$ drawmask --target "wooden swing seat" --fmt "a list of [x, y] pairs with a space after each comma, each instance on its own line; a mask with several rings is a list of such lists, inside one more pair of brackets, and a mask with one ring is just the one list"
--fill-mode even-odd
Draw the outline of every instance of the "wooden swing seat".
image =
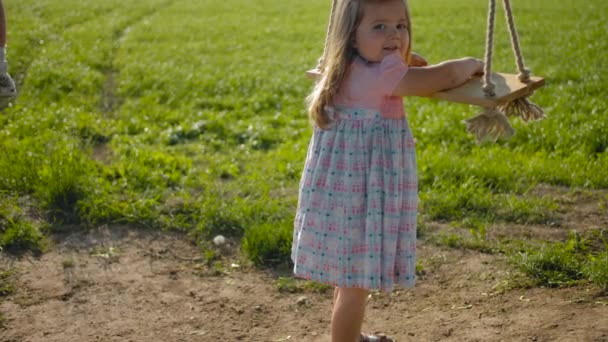
[[[459, 103], [469, 104], [489, 108], [493, 108], [497, 106], [531, 94], [535, 90], [544, 85], [544, 78], [532, 75], [526, 83], [521, 82], [516, 74], [498, 73], [492, 73], [492, 80], [495, 85], [495, 96], [490, 97], [485, 94], [483, 90], [483, 80], [481, 76], [476, 76], [471, 78], [466, 82], [458, 87], [443, 91], [438, 92], [425, 97]], [[306, 72], [307, 77], [314, 80], [320, 76], [319, 70], [314, 69]]]
[[495, 86], [494, 90], [495, 96], [487, 96], [483, 90], [483, 80], [481, 76], [472, 77], [466, 82], [458, 87], [443, 91], [438, 92], [429, 96], [431, 98], [460, 103], [470, 104], [488, 108], [493, 108], [497, 106], [514, 100], [518, 98], [529, 96], [535, 90], [544, 85], [544, 78], [536, 76], [531, 76], [528, 81], [524, 83], [518, 79], [518, 75], [514, 74], [500, 73], [492, 73], [492, 80]]

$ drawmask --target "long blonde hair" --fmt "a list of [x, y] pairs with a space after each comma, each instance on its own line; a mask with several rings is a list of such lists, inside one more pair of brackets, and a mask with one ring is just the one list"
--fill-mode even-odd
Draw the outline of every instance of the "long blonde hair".
[[[356, 51], [352, 43], [354, 34], [363, 17], [363, 3], [380, 3], [397, 0], [334, 0], [329, 21], [324, 53], [320, 60], [317, 68], [321, 75], [312, 92], [307, 98], [308, 110], [310, 118], [318, 127], [325, 128], [331, 124], [331, 120], [325, 110], [326, 106], [330, 105], [345, 77], [347, 69], [356, 55]], [[403, 57], [405, 61], [409, 63], [411, 48], [411, 21], [406, 0], [399, 0], [405, 5], [407, 24], [410, 39], [407, 49]]]

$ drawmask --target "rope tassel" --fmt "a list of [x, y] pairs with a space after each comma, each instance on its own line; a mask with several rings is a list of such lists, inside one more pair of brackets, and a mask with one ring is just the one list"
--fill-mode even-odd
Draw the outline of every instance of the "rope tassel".
[[485, 108], [483, 112], [472, 118], [466, 120], [467, 130], [470, 133], [474, 134], [479, 144], [486, 141], [496, 142], [500, 138], [509, 138], [514, 135], [515, 131], [510, 124], [507, 117], [496, 108]]
[[545, 114], [542, 108], [532, 102], [526, 97], [522, 97], [498, 106], [498, 109], [507, 116], [509, 117], [513, 116], [521, 118], [524, 122], [541, 120], [541, 119], [545, 118]]

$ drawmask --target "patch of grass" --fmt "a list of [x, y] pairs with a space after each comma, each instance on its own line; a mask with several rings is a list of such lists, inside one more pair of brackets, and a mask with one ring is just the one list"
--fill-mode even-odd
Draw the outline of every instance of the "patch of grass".
[[604, 242], [604, 251], [595, 251], [594, 243], [595, 233], [587, 237], [573, 231], [565, 242], [556, 243], [538, 248], [533, 248], [529, 246], [522, 246], [523, 251], [513, 255], [511, 259], [520, 271], [527, 277], [527, 281], [517, 277], [516, 283], [526, 287], [533, 286], [562, 287], [588, 282], [597, 286], [603, 294], [608, 293], [608, 243], [600, 233], [600, 237]]
[[540, 286], [555, 287], [569, 286], [574, 285], [584, 278], [582, 270], [582, 263], [579, 256], [575, 254], [573, 250], [568, 248], [564, 244], [558, 243], [553, 245], [544, 247], [537, 250], [525, 252], [515, 255], [514, 260], [519, 269], [534, 281], [536, 285]]
[[91, 190], [91, 195], [78, 202], [79, 214], [83, 222], [88, 225], [111, 224], [128, 224], [138, 228], [150, 228], [154, 229], [163, 228], [162, 220], [158, 211], [159, 203], [159, 195], [153, 192], [140, 194], [129, 191], [122, 193], [117, 193], [113, 192], [105, 181], [100, 181], [94, 185], [98, 185]]
[[231, 237], [241, 237], [245, 229], [242, 214], [239, 208], [222, 201], [205, 201], [202, 207], [203, 213], [200, 221], [197, 226], [197, 230], [204, 238], [209, 239], [215, 236], [220, 235]]
[[7, 318], [1, 313], [0, 314], [0, 328], [2, 328], [6, 326], [7, 322]]
[[294, 293], [298, 293], [303, 292], [303, 289], [295, 278], [291, 277], [279, 277], [275, 282], [275, 284], [279, 292]]
[[603, 243], [604, 250], [596, 254], [591, 254], [588, 259], [584, 268], [584, 272], [591, 282], [595, 284], [600, 288], [603, 293], [608, 294], [608, 240], [604, 236], [604, 231], [600, 231], [598, 235]]
[[40, 183], [36, 190], [37, 195], [48, 212], [53, 222], [72, 223], [77, 223], [81, 221], [78, 204], [82, 199], [89, 196], [90, 188], [88, 183], [88, 179], [90, 164], [90, 160], [84, 156], [80, 149], [72, 145], [60, 145], [49, 151], [39, 171], [40, 177]]
[[42, 233], [42, 227], [40, 223], [34, 222], [24, 215], [23, 211], [19, 206], [16, 198], [0, 193], [0, 251], [4, 249], [8, 251], [17, 253], [29, 250], [38, 252], [42, 250], [44, 246], [44, 237]]
[[0, 250], [4, 249], [10, 252], [17, 253], [29, 250], [38, 252], [43, 249], [45, 240], [42, 231], [43, 225], [30, 219], [24, 215], [15, 198], [0, 194]]
[[4, 297], [6, 297], [15, 293], [16, 289], [11, 279], [14, 273], [14, 270], [1, 270], [0, 273], [0, 300]]
[[13, 253], [18, 253], [29, 250], [37, 252], [43, 251], [44, 245], [44, 237], [38, 226], [30, 222], [24, 221], [10, 221], [0, 232], [0, 248], [1, 248]]
[[440, 234], [440, 235], [431, 237], [427, 240], [437, 245], [444, 246], [456, 249], [465, 249], [474, 250], [478, 251], [482, 253], [493, 254], [498, 252], [501, 249], [493, 243], [475, 238], [465, 238], [460, 236], [456, 234]]
[[[14, 275], [14, 270], [10, 270], [0, 269], [0, 304], [4, 298], [9, 296], [15, 293], [16, 289], [12, 279], [13, 273]], [[0, 312], [0, 329], [6, 326], [7, 320], [5, 316]]]
[[40, 179], [39, 174], [39, 166], [44, 154], [38, 145], [24, 139], [20, 141], [8, 140], [2, 141], [3, 145], [0, 151], [0, 190], [10, 191], [11, 192], [30, 193], [34, 191]]
[[316, 282], [311, 281], [307, 281], [290, 277], [280, 277], [275, 281], [275, 285], [279, 292], [294, 293], [310, 292], [324, 294], [332, 290], [333, 286]]
[[553, 224], [559, 221], [556, 214], [559, 208], [559, 206], [554, 199], [544, 196], [539, 198], [526, 195], [522, 196], [508, 195], [503, 195], [497, 201], [497, 219], [506, 222], [511, 222], [519, 224]]
[[502, 280], [496, 284], [492, 287], [492, 291], [497, 294], [502, 294], [510, 291], [516, 289], [527, 289], [532, 288], [537, 286], [537, 282], [526, 275], [518, 271], [507, 273], [507, 278]]
[[495, 194], [487, 186], [482, 178], [471, 177], [459, 184], [441, 183], [426, 191], [421, 191], [420, 197], [422, 202], [422, 213], [428, 216], [429, 220], [448, 221], [464, 221], [472, 219], [480, 221], [491, 222], [499, 221], [526, 224], [546, 223], [557, 220], [554, 215], [559, 206], [555, 201], [547, 197], [537, 198], [529, 196], [519, 196], [512, 194]]
[[34, 194], [38, 200], [42, 210], [48, 213], [50, 220], [70, 223], [79, 222], [78, 202], [87, 196], [89, 190], [87, 181], [90, 176], [91, 161], [84, 154], [81, 148], [67, 138], [52, 133], [33, 138], [16, 141], [7, 141], [7, 145], [0, 153], [0, 190], [4, 190], [24, 194]]
[[446, 184], [438, 186], [436, 189], [421, 192], [420, 197], [423, 203], [422, 210], [431, 220], [445, 221], [460, 220], [467, 216], [474, 215], [489, 220], [493, 220], [495, 216], [495, 205], [491, 193], [480, 184], [480, 180], [472, 177], [459, 184]]
[[288, 221], [281, 224], [265, 223], [248, 228], [245, 232], [242, 242], [242, 248], [255, 265], [260, 266], [274, 266], [287, 263], [290, 261], [293, 226]]
[[583, 270], [586, 276], [591, 282], [599, 287], [603, 293], [608, 294], [608, 248], [607, 251], [600, 253], [596, 255], [590, 256]]

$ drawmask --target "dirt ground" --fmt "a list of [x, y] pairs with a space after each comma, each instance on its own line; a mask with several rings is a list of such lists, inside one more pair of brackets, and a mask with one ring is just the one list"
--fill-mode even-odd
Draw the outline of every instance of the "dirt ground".
[[[200, 251], [187, 236], [175, 233], [135, 230], [122, 227], [102, 227], [93, 231], [68, 233], [55, 236], [53, 246], [41, 256], [0, 256], [0, 268], [15, 270], [11, 280], [16, 286], [16, 292], [0, 302], [0, 312], [7, 318], [0, 332], [0, 342], [56, 341], [60, 342], [111, 341], [329, 341], [329, 317], [332, 294], [309, 291], [301, 293], [285, 293], [278, 290], [276, 273], [256, 269], [245, 264], [237, 253], [225, 256], [222, 268], [210, 267], [198, 259]], [[372, 294], [369, 299], [364, 331], [385, 331], [399, 342], [410, 341], [608, 341], [608, 298], [597, 296], [597, 289], [584, 287], [560, 289], [535, 288], [500, 291], [511, 280], [504, 256], [442, 247], [419, 241], [419, 255], [425, 270], [414, 289], [396, 291], [390, 294]], [[608, 215], [599, 211], [590, 196], [570, 196], [564, 200], [561, 227], [504, 227], [503, 234], [530, 235], [545, 231], [557, 236], [566, 234], [569, 222], [592, 229], [608, 226]]]

